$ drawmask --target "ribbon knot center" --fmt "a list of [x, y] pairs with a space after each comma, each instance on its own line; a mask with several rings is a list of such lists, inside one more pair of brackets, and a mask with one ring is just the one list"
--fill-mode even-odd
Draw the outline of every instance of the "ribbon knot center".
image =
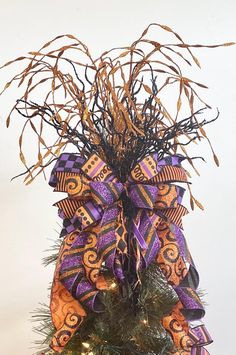
[[134, 203], [131, 198], [127, 190], [125, 191], [123, 191], [120, 196], [120, 200], [122, 201], [123, 208], [123, 212], [127, 219], [128, 216], [130, 218], [128, 219], [133, 219], [134, 215], [135, 215], [136, 209]]

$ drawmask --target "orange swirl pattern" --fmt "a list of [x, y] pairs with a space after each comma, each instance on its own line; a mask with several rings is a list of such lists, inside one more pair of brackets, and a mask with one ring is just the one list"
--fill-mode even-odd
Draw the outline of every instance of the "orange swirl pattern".
[[188, 323], [185, 318], [181, 312], [181, 309], [183, 309], [183, 306], [180, 301], [175, 305], [170, 315], [167, 316], [162, 319], [162, 323], [164, 327], [171, 335], [173, 339], [175, 345], [178, 350], [179, 351], [174, 354], [182, 354], [182, 351], [187, 352], [187, 355], [191, 353], [192, 340], [191, 339], [188, 335], [189, 331], [189, 328]]
[[67, 252], [70, 248], [74, 241], [77, 236], [77, 232], [73, 232], [65, 237], [60, 249], [59, 254], [56, 265], [52, 287], [51, 292], [50, 309], [53, 323], [56, 329], [56, 331], [52, 339], [51, 343], [51, 347], [57, 352], [61, 352], [66, 344], [76, 331], [82, 323], [86, 313], [81, 304], [77, 300], [76, 301], [62, 284], [59, 279], [59, 271], [61, 263]]
[[101, 267], [102, 260], [101, 256], [98, 255], [97, 250], [97, 234], [99, 230], [96, 226], [89, 234], [87, 239], [87, 243], [84, 250], [82, 254], [83, 256], [83, 264], [86, 274], [87, 278], [93, 283], [95, 283], [99, 275], [99, 271]]
[[184, 261], [180, 253], [179, 246], [174, 234], [171, 231], [167, 223], [161, 222], [157, 228], [159, 238], [161, 242], [161, 247], [157, 256], [157, 262], [166, 278], [169, 284], [175, 286], [179, 285], [186, 275], [188, 270]]
[[[161, 242], [161, 247], [157, 256], [156, 262], [159, 265], [169, 284], [173, 286], [178, 286], [188, 273], [188, 269], [180, 253], [179, 247], [174, 234], [170, 229], [168, 224], [162, 221], [157, 228], [159, 237]], [[162, 319], [162, 323], [164, 327], [171, 335], [175, 345], [178, 350], [174, 355], [190, 355], [192, 347], [194, 343], [189, 334], [190, 329], [187, 321], [182, 312], [180, 311], [184, 309], [184, 307], [180, 300], [173, 308], [171, 313]], [[198, 295], [189, 288], [187, 292], [191, 292], [191, 297], [195, 299]], [[203, 354], [201, 348], [199, 354]], [[200, 301], [198, 297], [197, 302]]]
[[84, 176], [82, 175], [75, 175], [77, 176], [68, 177], [65, 182], [66, 184], [65, 188], [66, 188], [69, 198], [77, 199], [78, 197], [81, 201], [81, 199], [88, 199], [90, 196], [89, 180]]

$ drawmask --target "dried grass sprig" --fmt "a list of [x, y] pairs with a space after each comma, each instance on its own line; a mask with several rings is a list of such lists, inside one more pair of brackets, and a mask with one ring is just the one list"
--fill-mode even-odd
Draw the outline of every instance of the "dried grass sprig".
[[[37, 51], [29, 52], [29, 56], [19, 57], [4, 64], [1, 69], [20, 61], [28, 62], [26, 68], [12, 78], [4, 87], [0, 95], [15, 83], [26, 86], [23, 96], [15, 103], [6, 120], [7, 126], [9, 126], [12, 114], [15, 110], [24, 118], [22, 131], [19, 138], [20, 158], [26, 169], [25, 183], [30, 183], [69, 145], [73, 145], [75, 150], [86, 157], [93, 151], [97, 152], [114, 167], [118, 163], [126, 168], [117, 173], [122, 179], [138, 160], [154, 151], [158, 151], [160, 157], [178, 152], [179, 146], [193, 168], [193, 162], [185, 148], [188, 144], [205, 139], [210, 143], [216, 164], [218, 161], [203, 126], [213, 121], [199, 120], [200, 114], [211, 107], [201, 97], [197, 90], [207, 87], [183, 75], [183, 66], [195, 64], [200, 67], [199, 61], [192, 52], [192, 48], [211, 48], [234, 45], [232, 42], [214, 45], [186, 44], [178, 34], [166, 26], [154, 23], [149, 25], [138, 39], [129, 46], [120, 48], [114, 48], [101, 54], [97, 59], [93, 59], [86, 45], [74, 36], [69, 34], [58, 36], [45, 44]], [[38, 150], [36, 158], [29, 167], [22, 145], [25, 133], [30, 129], [33, 133]], [[164, 44], [146, 37], [151, 27], [160, 28], [174, 37], [175, 43]], [[171, 107], [176, 109], [169, 110], [165, 102], [168, 95], [174, 88], [176, 94]], [[43, 104], [36, 102], [34, 97], [39, 91]], [[67, 40], [68, 44], [54, 48], [60, 40]], [[50, 134], [45, 134], [45, 127], [53, 129]], [[185, 118], [188, 110], [189, 117]]]

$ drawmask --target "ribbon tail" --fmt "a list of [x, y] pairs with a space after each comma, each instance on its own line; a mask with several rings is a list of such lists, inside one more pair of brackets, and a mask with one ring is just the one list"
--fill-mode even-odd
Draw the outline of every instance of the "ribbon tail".
[[[121, 230], [122, 226], [119, 223], [121, 211], [118, 203], [114, 203], [106, 208], [103, 215], [99, 226], [100, 230], [98, 234], [98, 245], [97, 243], [98, 252], [103, 263], [105, 263], [106, 267], [110, 269], [113, 273], [119, 280], [123, 280], [124, 276], [122, 266], [122, 262], [121, 258], [117, 252], [117, 246], [122, 247], [122, 241], [125, 245], [125, 240], [121, 240], [124, 233], [125, 233], [125, 229]], [[119, 242], [118, 237], [121, 237]], [[123, 246], [126, 247], [126, 245]]]
[[[171, 335], [175, 344], [179, 351], [177, 354], [206, 355], [209, 353], [207, 351], [203, 346], [208, 344], [212, 341], [204, 327], [189, 328], [188, 321], [199, 320], [204, 316], [205, 312], [202, 304], [196, 291], [199, 283], [199, 276], [187, 247], [187, 245], [183, 234], [179, 226], [173, 224], [169, 225], [164, 223], [158, 231], [162, 246], [157, 258], [157, 262], [166, 276], [168, 282], [171, 283], [179, 298], [179, 301], [173, 310], [171, 314], [163, 319], [163, 325], [165, 328]], [[178, 333], [173, 326], [174, 325], [181, 328]], [[176, 269], [175, 265], [178, 265], [178, 269]]]
[[191, 256], [188, 249], [184, 236], [181, 230], [177, 225], [173, 225], [171, 228], [174, 234], [179, 246], [179, 251], [184, 261], [186, 261], [187, 271], [183, 278], [180, 281], [178, 285], [176, 285], [175, 290], [178, 295], [180, 300], [184, 307], [182, 312], [185, 316], [187, 320], [192, 321], [201, 319], [205, 315], [205, 311], [201, 301], [196, 291], [199, 284], [199, 277], [198, 273]]
[[[133, 220], [132, 222], [132, 228], [134, 236], [137, 240], [142, 250], [143, 249], [147, 249], [148, 247], [148, 246], [145, 240], [139, 230], [139, 225], [140, 223], [137, 226], [136, 224]], [[140, 220], [138, 221], [140, 222]]]
[[50, 346], [53, 350], [59, 353], [63, 351], [64, 347], [69, 341], [74, 334], [79, 328], [83, 320], [86, 316], [86, 313], [82, 305], [69, 294], [67, 290], [59, 280], [59, 272], [61, 265], [62, 260], [65, 254], [72, 244], [76, 237], [76, 233], [71, 233], [65, 237], [61, 247], [57, 261], [55, 270], [53, 283], [51, 291], [50, 308], [51, 315], [53, 323], [56, 329], [56, 331], [52, 338]]
[[102, 261], [99, 256], [97, 250], [98, 226], [91, 231], [80, 233], [78, 233], [76, 238], [70, 248], [65, 255], [60, 268], [60, 280], [73, 297], [88, 308], [96, 312], [102, 311], [102, 307], [97, 296], [99, 291], [96, 286], [96, 283], [98, 279]]
[[156, 230], [156, 226], [160, 223], [161, 217], [157, 216], [155, 213], [144, 210], [140, 216], [138, 214], [138, 221], [133, 221], [133, 234], [139, 244], [141, 248], [142, 262], [141, 268], [146, 268], [155, 258], [157, 254], [160, 247], [160, 243], [158, 235]]

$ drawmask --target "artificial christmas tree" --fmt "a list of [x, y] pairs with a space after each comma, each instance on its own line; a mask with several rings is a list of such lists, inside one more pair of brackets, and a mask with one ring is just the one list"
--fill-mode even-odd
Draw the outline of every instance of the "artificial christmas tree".
[[[129, 46], [104, 52], [98, 59], [93, 59], [88, 49], [80, 40], [69, 34], [57, 37], [43, 46], [38, 52], [29, 52], [29, 57], [20, 57], [2, 66], [25, 60], [29, 61], [27, 67], [6, 84], [3, 92], [16, 81], [20, 85], [27, 83], [23, 96], [17, 101], [7, 119], [9, 126], [12, 112], [16, 110], [26, 119], [20, 137], [20, 158], [26, 168], [25, 183], [30, 183], [51, 164], [54, 163], [49, 182], [55, 191], [65, 193], [64, 199], [55, 204], [63, 221], [59, 250], [55, 255], [49, 257], [46, 262], [57, 261], [51, 292], [50, 311], [38, 311], [36, 318], [42, 321], [38, 331], [45, 334], [44, 353], [81, 354], [209, 354], [204, 347], [212, 341], [203, 324], [194, 326], [192, 322], [201, 319], [205, 312], [198, 292], [199, 276], [187, 246], [183, 232], [182, 218], [188, 211], [181, 203], [187, 186], [190, 196], [191, 207], [202, 207], [191, 192], [186, 163], [196, 170], [193, 160], [200, 157], [190, 157], [186, 147], [191, 143], [205, 139], [210, 143], [203, 126], [218, 118], [218, 111], [210, 121], [199, 117], [210, 108], [199, 95], [196, 88], [206, 88], [203, 84], [194, 81], [184, 75], [180, 66], [199, 62], [192, 52], [192, 47], [214, 47], [228, 45], [233, 43], [212, 46], [188, 45], [167, 26], [152, 24], [143, 33], [140, 38]], [[29, 127], [36, 136], [37, 160], [30, 167], [22, 149], [23, 136]], [[151, 26], [165, 31], [176, 39], [175, 43], [165, 44], [146, 38]], [[45, 52], [64, 37], [73, 42]], [[173, 96], [172, 108], [166, 106], [168, 95]], [[37, 102], [37, 97], [45, 94], [42, 105]], [[44, 131], [46, 127], [51, 130], [50, 135]], [[213, 151], [214, 159], [218, 165], [218, 159]]]

